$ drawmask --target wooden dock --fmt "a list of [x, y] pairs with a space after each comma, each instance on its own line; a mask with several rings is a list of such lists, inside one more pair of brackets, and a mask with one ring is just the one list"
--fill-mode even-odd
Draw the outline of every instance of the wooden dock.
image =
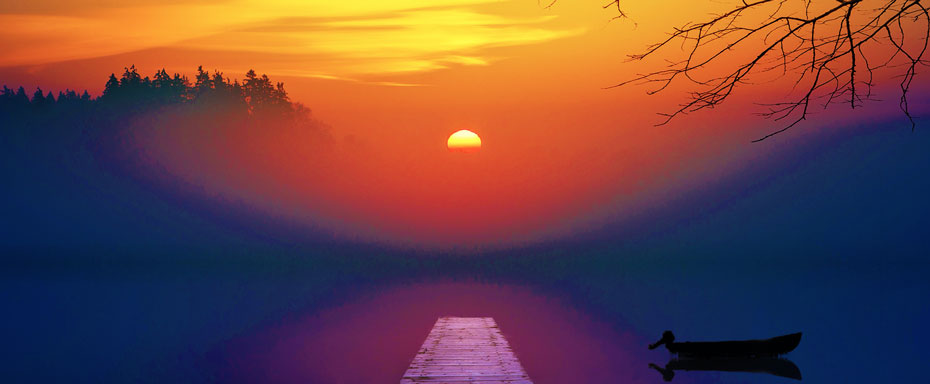
[[401, 380], [401, 384], [427, 383], [434, 384], [440, 383], [503, 384], [533, 384], [500, 331], [493, 318], [441, 317], [437, 321], [408, 368]]

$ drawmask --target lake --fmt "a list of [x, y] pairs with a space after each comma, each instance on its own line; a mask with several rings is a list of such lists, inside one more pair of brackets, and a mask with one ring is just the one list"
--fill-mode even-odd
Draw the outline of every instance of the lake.
[[[578, 267], [565, 268], [554, 262], [536, 262], [533, 272], [498, 274], [452, 271], [448, 275], [401, 273], [388, 279], [355, 267], [316, 268], [313, 264], [266, 262], [278, 267], [257, 267], [241, 258], [227, 263], [174, 266], [139, 262], [57, 268], [37, 262], [14, 266], [0, 281], [4, 336], [2, 375], [6, 382], [152, 382], [397, 383], [438, 316], [493, 316], [531, 378], [537, 383], [658, 383], [664, 380], [648, 363], [664, 366], [671, 356], [664, 349], [646, 350], [667, 329], [674, 330], [680, 341], [763, 338], [800, 331], [805, 332], [798, 348], [786, 357], [801, 369], [804, 382], [920, 382], [927, 362], [923, 347], [930, 341], [927, 264], [916, 262], [789, 265], [785, 263], [700, 262], [675, 264], [634, 258], [613, 262], [577, 262]], [[674, 383], [788, 383], [791, 379], [757, 373], [676, 371]]]

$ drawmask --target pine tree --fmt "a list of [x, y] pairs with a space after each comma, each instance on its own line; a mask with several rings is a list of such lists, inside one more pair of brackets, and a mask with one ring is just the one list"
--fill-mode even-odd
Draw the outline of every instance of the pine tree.
[[34, 93], [31, 101], [34, 105], [41, 106], [45, 104], [45, 97], [43, 92], [40, 87], [37, 87], [37, 89]]
[[111, 73], [105, 85], [105, 88], [103, 92], [102, 97], [106, 98], [109, 97], [113, 97], [119, 93], [120, 83], [118, 79], [116, 78], [115, 74]]

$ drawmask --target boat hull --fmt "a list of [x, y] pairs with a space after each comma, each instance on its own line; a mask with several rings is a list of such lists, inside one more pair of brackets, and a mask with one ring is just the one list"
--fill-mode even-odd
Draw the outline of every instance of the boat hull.
[[669, 351], [683, 357], [699, 358], [704, 357], [775, 357], [788, 353], [797, 347], [801, 339], [801, 332], [762, 340], [727, 341], [717, 342], [692, 342], [668, 343], [667, 347]]

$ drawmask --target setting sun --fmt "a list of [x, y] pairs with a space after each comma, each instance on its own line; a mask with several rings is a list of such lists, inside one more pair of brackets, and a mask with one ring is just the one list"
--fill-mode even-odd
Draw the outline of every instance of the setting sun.
[[481, 138], [476, 134], [468, 130], [459, 130], [448, 137], [447, 145], [450, 151], [463, 152], [475, 152], [481, 149]]

